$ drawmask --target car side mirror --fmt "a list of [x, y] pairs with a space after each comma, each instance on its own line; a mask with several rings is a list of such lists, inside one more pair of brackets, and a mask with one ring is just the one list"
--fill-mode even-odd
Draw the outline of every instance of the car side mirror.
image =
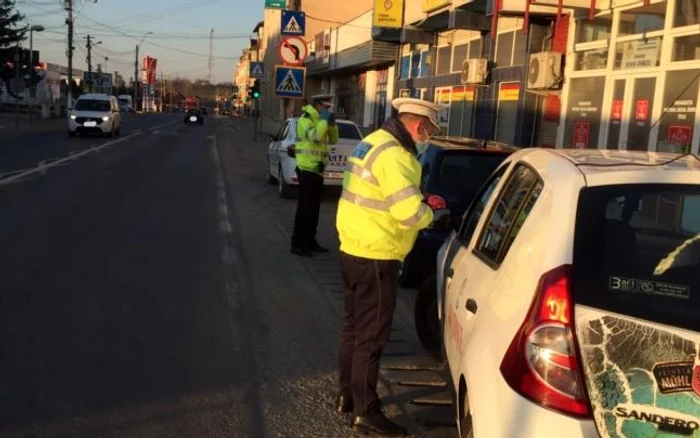
[[272, 134], [268, 134], [269, 139], [273, 141], [278, 141], [277, 136]]
[[450, 229], [451, 223], [451, 210], [447, 208], [443, 209], [434, 210], [434, 216], [429, 228], [433, 229], [446, 230]]

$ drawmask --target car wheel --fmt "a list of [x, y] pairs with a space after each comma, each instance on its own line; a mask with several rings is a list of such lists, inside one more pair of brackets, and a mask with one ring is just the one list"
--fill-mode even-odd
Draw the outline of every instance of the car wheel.
[[443, 359], [443, 352], [441, 347], [442, 339], [438, 315], [437, 302], [436, 277], [432, 276], [425, 280], [421, 285], [416, 296], [414, 308], [414, 321], [417, 334], [422, 347], [430, 356], [439, 361]]
[[282, 168], [280, 165], [278, 175], [278, 188], [279, 196], [284, 199], [292, 197], [293, 189], [284, 179], [283, 174]]
[[458, 408], [458, 415], [460, 438], [473, 438], [473, 434], [472, 419], [470, 411], [467, 391], [465, 390], [462, 395], [460, 402], [460, 406]]
[[420, 280], [420, 272], [418, 267], [412, 260], [410, 252], [404, 261], [400, 263], [399, 268], [399, 275], [398, 280], [399, 286], [406, 288], [411, 288], [419, 285]]

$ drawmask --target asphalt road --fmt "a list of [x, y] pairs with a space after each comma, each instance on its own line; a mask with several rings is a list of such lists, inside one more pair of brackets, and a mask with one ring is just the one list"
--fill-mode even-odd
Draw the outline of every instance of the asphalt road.
[[[264, 184], [264, 142], [253, 143], [248, 121], [209, 118], [204, 126], [184, 126], [180, 115], [138, 116], [124, 123], [123, 139], [67, 139], [67, 134], [30, 136], [24, 145], [59, 156], [68, 154], [73, 141], [110, 146], [21, 182], [0, 186], [0, 428], [0, 437], [59, 436], [110, 437], [351, 437], [348, 421], [331, 411], [336, 388], [337, 342], [342, 303], [336, 252], [304, 261], [287, 253], [294, 201], [278, 199], [275, 188]], [[401, 298], [380, 387], [389, 413], [418, 436], [451, 436], [455, 431], [440, 426], [448, 410], [439, 402], [445, 395], [434, 389], [436, 366], [417, 356], [416, 342], [410, 328], [410, 297]], [[46, 153], [27, 154], [17, 145], [13, 154], [4, 149], [0, 161], [13, 170]], [[322, 240], [333, 246], [333, 198], [323, 205]], [[422, 409], [417, 397], [437, 398]]]

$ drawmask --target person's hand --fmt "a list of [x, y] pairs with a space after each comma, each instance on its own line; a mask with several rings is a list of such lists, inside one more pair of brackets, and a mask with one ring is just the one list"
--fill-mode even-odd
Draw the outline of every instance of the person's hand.
[[320, 116], [322, 120], [329, 121], [329, 119], [332, 115], [326, 108], [320, 110]]

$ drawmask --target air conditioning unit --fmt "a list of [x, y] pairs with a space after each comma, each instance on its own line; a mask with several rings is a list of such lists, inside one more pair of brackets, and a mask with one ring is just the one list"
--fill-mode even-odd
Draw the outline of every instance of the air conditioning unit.
[[562, 54], [555, 52], [539, 52], [530, 56], [527, 86], [528, 89], [549, 89], [557, 87], [561, 83], [562, 71]]
[[488, 60], [481, 58], [470, 59], [464, 60], [462, 65], [461, 80], [461, 84], [482, 84], [485, 82], [488, 70]]

